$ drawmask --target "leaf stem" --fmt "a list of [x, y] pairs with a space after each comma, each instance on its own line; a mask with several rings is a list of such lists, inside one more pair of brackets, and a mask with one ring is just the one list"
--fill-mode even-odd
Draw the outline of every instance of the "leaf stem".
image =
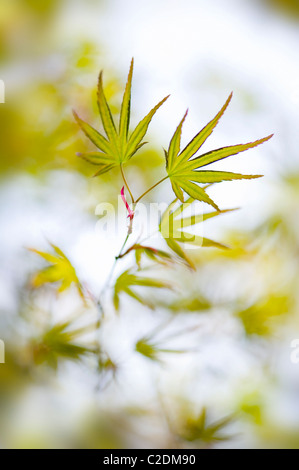
[[126, 179], [125, 176], [122, 164], [120, 164], [120, 169], [123, 180], [126, 187], [129, 193], [133, 204], [135, 203], [134, 198], [128, 184]]
[[135, 205], [136, 204], [147, 194], [161, 183], [165, 181], [170, 176], [168, 176], [164, 177], [164, 178], [160, 180], [146, 191], [135, 201]]
[[[98, 303], [100, 310], [104, 311], [103, 310], [101, 299], [107, 288], [108, 287], [114, 272], [117, 263], [119, 259], [123, 258], [123, 251], [132, 232], [133, 219], [131, 219], [128, 228], [127, 234], [118, 255], [115, 258], [114, 262], [107, 279], [100, 293]], [[122, 164], [120, 164], [120, 169], [122, 176], [123, 180], [132, 200], [132, 204], [136, 205], [141, 199], [153, 189], [168, 178], [167, 176], [160, 180], [145, 192], [135, 201], [131, 192], [128, 184], [125, 177], [123, 169]], [[128, 249], [126, 253], [132, 250]]]
[[122, 257], [122, 253], [125, 247], [130, 235], [132, 232], [131, 233], [130, 229], [128, 229], [128, 232], [123, 244], [121, 249], [118, 255], [117, 257], [116, 255], [116, 260], [117, 260]]
[[[99, 298], [100, 299], [101, 299], [106, 290], [107, 286], [108, 287], [114, 272], [116, 265], [118, 261], [122, 256], [122, 253], [132, 232], [131, 223], [130, 224], [129, 228], [128, 226], [128, 231], [126, 237], [120, 250], [118, 255], [114, 257], [116, 258], [115, 259], [111, 269], [106, 281], [100, 293]], [[99, 299], [99, 306], [101, 301]]]

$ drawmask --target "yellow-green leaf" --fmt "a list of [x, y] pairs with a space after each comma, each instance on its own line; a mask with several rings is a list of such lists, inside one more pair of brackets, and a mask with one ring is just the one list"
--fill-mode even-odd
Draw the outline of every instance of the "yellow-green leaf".
[[131, 95], [131, 91], [134, 61], [132, 59], [121, 106], [118, 129], [117, 130], [108, 104], [104, 93], [103, 84], [102, 71], [99, 76], [97, 96], [97, 101], [101, 119], [107, 138], [102, 135], [91, 126], [80, 119], [74, 111], [75, 119], [85, 134], [107, 157], [110, 161], [106, 163], [102, 161], [96, 161], [96, 157], [87, 153], [79, 154], [79, 156], [94, 164], [98, 163], [102, 166], [94, 176], [100, 175], [108, 171], [117, 165], [127, 162], [146, 142], [142, 142], [152, 118], [158, 109], [168, 97], [164, 98], [158, 105], [153, 108], [137, 126], [128, 140], [129, 125], [130, 121]]
[[139, 302], [150, 307], [150, 308], [154, 308], [154, 305], [150, 302], [144, 299], [138, 294], [132, 290], [132, 286], [136, 286], [158, 288], [171, 288], [170, 284], [163, 280], [137, 276], [129, 270], [127, 270], [119, 276], [115, 283], [114, 290], [114, 294], [113, 299], [116, 310], [120, 309], [119, 308], [119, 297], [121, 293], [125, 293]]
[[131, 90], [133, 70], [134, 61], [132, 57], [129, 73], [127, 82], [125, 90], [121, 107], [120, 115], [119, 128], [119, 134], [123, 148], [127, 141], [130, 119], [130, 114], [131, 94]]
[[175, 210], [176, 200], [169, 205], [162, 217], [159, 225], [159, 229], [169, 248], [175, 253], [187, 264], [194, 269], [194, 265], [190, 259], [187, 256], [184, 250], [180, 247], [179, 243], [188, 243], [200, 247], [212, 247], [225, 249], [229, 247], [221, 243], [216, 242], [208, 238], [194, 234], [188, 233], [183, 230], [185, 227], [192, 226], [204, 221], [220, 215], [226, 212], [230, 212], [237, 209], [228, 209], [224, 211], [217, 211], [204, 214], [195, 214], [187, 217], [183, 217], [184, 210], [190, 206], [195, 201], [194, 198], [189, 198], [184, 205], [183, 203], [177, 208]]
[[139, 123], [131, 135], [128, 142], [127, 153], [127, 159], [129, 159], [133, 153], [135, 153], [136, 149], [141, 142], [145, 135], [147, 131], [149, 125], [153, 117], [156, 112], [168, 98], [170, 96], [168, 95], [155, 106]]
[[94, 144], [96, 146], [101, 150], [106, 153], [108, 153], [111, 151], [109, 141], [108, 143], [107, 139], [103, 136], [91, 126], [79, 118], [79, 117], [75, 111], [73, 111], [74, 116], [77, 122], [84, 133]]
[[258, 146], [272, 138], [273, 134], [272, 134], [264, 138], [249, 143], [225, 147], [215, 150], [209, 152], [191, 160], [192, 165], [185, 165], [189, 169], [194, 169], [199, 168], [228, 157]]
[[180, 153], [180, 145], [182, 126], [186, 116], [184, 116], [176, 130], [170, 142], [168, 152], [165, 151], [166, 163], [166, 167], [174, 193], [181, 202], [184, 202], [184, 196], [183, 191], [193, 198], [211, 205], [219, 212], [217, 204], [206, 194], [205, 189], [197, 185], [199, 184], [214, 183], [224, 181], [228, 181], [240, 179], [251, 179], [260, 177], [262, 175], [244, 175], [236, 173], [221, 171], [212, 171], [200, 170], [198, 169], [222, 159], [257, 146], [265, 142], [271, 138], [273, 134], [254, 142], [226, 147], [209, 152], [200, 156], [194, 157], [195, 154], [211, 134], [228, 106], [232, 96], [231, 94], [222, 108], [219, 112], [189, 143]]
[[166, 154], [167, 165], [166, 166], [171, 169], [173, 165], [173, 163], [178, 154], [180, 150], [181, 136], [182, 128], [183, 124], [188, 112], [188, 110], [187, 110], [181, 121], [174, 134], [170, 142], [168, 152], [165, 152]]
[[224, 181], [228, 181], [244, 179], [253, 179], [262, 177], [262, 175], [245, 175], [231, 172], [217, 171], [209, 171], [203, 170], [205, 171], [194, 171], [186, 173], [184, 177], [191, 181], [198, 183], [214, 183]]
[[232, 98], [233, 94], [232, 92], [228, 98], [224, 105], [214, 118], [214, 119], [209, 122], [189, 143], [182, 151], [180, 155], [180, 160], [187, 160], [193, 156], [200, 148], [207, 139], [212, 133], [214, 129], [217, 125], [220, 119], [223, 115], [229, 104]]
[[116, 165], [114, 158], [104, 153], [96, 152], [87, 152], [85, 153], [77, 153], [77, 156], [81, 158], [94, 165], [108, 165], [108, 164], [112, 165], [112, 164]]
[[62, 292], [69, 288], [74, 283], [76, 286], [81, 297], [83, 297], [83, 292], [75, 270], [71, 263], [64, 253], [56, 245], [50, 244], [56, 253], [55, 255], [33, 249], [30, 250], [45, 259], [50, 265], [39, 271], [32, 277], [31, 282], [32, 287], [38, 288], [47, 283], [58, 283], [58, 292]]
[[104, 95], [102, 76], [102, 71], [99, 76], [98, 85], [98, 106], [102, 121], [107, 136], [112, 143], [116, 141], [117, 137], [117, 133], [110, 109], [106, 100], [105, 93]]
[[116, 164], [112, 164], [108, 165], [102, 165], [98, 171], [92, 176], [95, 177], [96, 177], [101, 175], [105, 173], [110, 171], [111, 169], [115, 168]]

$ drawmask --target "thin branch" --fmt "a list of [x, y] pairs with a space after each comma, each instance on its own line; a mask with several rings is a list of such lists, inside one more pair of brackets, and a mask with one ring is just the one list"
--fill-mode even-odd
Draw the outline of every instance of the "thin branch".
[[[100, 293], [98, 302], [98, 306], [100, 310], [104, 314], [103, 310], [102, 299], [107, 287], [109, 286], [111, 279], [114, 273], [115, 268], [119, 259], [123, 258], [123, 251], [127, 243], [129, 238], [132, 233], [133, 225], [133, 217], [129, 224], [127, 234], [119, 253], [116, 257], [110, 272], [106, 281]], [[147, 194], [153, 189], [168, 178], [168, 175], [159, 181], [144, 193], [135, 201], [126, 179], [124, 173], [122, 165], [120, 165], [120, 169], [124, 183], [130, 195], [133, 204], [135, 205]]]
[[123, 180], [126, 187], [129, 193], [133, 204], [135, 203], [134, 198], [131, 191], [126, 179], [125, 176], [122, 164], [120, 164], [120, 169]]
[[112, 267], [105, 283], [100, 293], [98, 303], [100, 309], [102, 310], [102, 302], [101, 298], [102, 298], [106, 290], [106, 289], [109, 285], [112, 277], [114, 273], [115, 268], [119, 259], [122, 257], [122, 253], [132, 232], [132, 221], [130, 221], [130, 223], [126, 237], [123, 243], [118, 255], [116, 256]]
[[164, 178], [160, 180], [146, 191], [136, 200], [135, 204], [136, 204], [147, 194], [156, 187], [170, 177], [168, 176], [164, 177]]

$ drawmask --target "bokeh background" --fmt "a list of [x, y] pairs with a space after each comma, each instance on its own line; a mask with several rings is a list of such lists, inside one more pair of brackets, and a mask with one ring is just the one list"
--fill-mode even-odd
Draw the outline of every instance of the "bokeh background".
[[[82, 0], [2, 0], [0, 6], [0, 77], [6, 85], [5, 102], [0, 107], [0, 337], [5, 343], [5, 364], [0, 364], [0, 447], [5, 448], [214, 448], [299, 447], [299, 369], [291, 343], [299, 337], [299, 240], [298, 225], [299, 167], [298, 144], [299, 100], [299, 4], [297, 0], [151, 0]], [[216, 184], [209, 192], [221, 208], [242, 207], [239, 211], [216, 218], [204, 228], [205, 234], [229, 245], [231, 250], [200, 249], [191, 254], [197, 267], [195, 274], [184, 268], [151, 270], [152, 276], [165, 277], [179, 285], [175, 292], [150, 294], [155, 310], [124, 296], [118, 316], [113, 309], [110, 288], [105, 293], [105, 318], [99, 322], [99, 310], [92, 298], [100, 293], [123, 240], [123, 233], [108, 235], [97, 228], [96, 206], [102, 202], [116, 203], [123, 183], [117, 171], [92, 179], [93, 169], [75, 155], [91, 147], [74, 122], [71, 109], [76, 109], [82, 117], [100, 127], [96, 106], [96, 86], [98, 71], [104, 69], [104, 88], [114, 113], [118, 112], [131, 57], [135, 58], [131, 119], [135, 123], [166, 94], [172, 95], [150, 125], [150, 143], [131, 160], [126, 174], [136, 195], [164, 176], [163, 150], [187, 107], [189, 111], [183, 138], [187, 142], [220, 108], [231, 91], [235, 91], [233, 101], [205, 149], [255, 140], [274, 132], [271, 142], [217, 165], [228, 170], [266, 175], [260, 180]], [[65, 251], [90, 297], [83, 302], [75, 286], [58, 294], [55, 284], [32, 289], [32, 276], [46, 264], [27, 248], [49, 251], [49, 241]], [[171, 202], [173, 196], [168, 182], [149, 195], [147, 201]], [[118, 266], [114, 278], [135, 261], [130, 258]]]

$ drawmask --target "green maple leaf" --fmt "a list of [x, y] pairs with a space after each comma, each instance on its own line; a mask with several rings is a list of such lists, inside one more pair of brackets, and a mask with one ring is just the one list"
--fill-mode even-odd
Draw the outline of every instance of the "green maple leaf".
[[180, 150], [182, 127], [187, 114], [186, 112], [175, 132], [170, 142], [168, 151], [165, 150], [166, 164], [166, 169], [172, 185], [173, 190], [176, 196], [180, 201], [184, 202], [184, 198], [183, 191], [193, 198], [209, 204], [219, 211], [218, 207], [216, 204], [198, 184], [214, 183], [224, 181], [258, 178], [263, 175], [244, 175], [236, 173], [222, 171], [204, 170], [199, 169], [220, 160], [247, 150], [263, 143], [270, 139], [273, 134], [254, 142], [220, 148], [195, 157], [194, 156], [211, 134], [228, 106], [233, 94], [231, 94], [222, 108], [219, 112], [188, 144], [181, 152]]
[[227, 246], [208, 238], [186, 232], [182, 229], [193, 226], [227, 212], [231, 212], [237, 209], [229, 209], [221, 211], [215, 211], [208, 213], [201, 214], [201, 213], [186, 217], [181, 217], [185, 209], [191, 205], [194, 201], [194, 198], [189, 198], [185, 203], [180, 205], [177, 209], [174, 210], [177, 200], [177, 199], [172, 202], [163, 214], [159, 225], [159, 229], [162, 235], [170, 249], [177, 254], [177, 256], [192, 268], [195, 269], [194, 265], [179, 244], [180, 243], [188, 243], [200, 247], [211, 247], [227, 249]]
[[71, 263], [64, 253], [55, 245], [51, 244], [52, 247], [56, 254], [54, 254], [43, 252], [30, 248], [30, 250], [45, 259], [50, 265], [39, 271], [32, 277], [31, 282], [32, 287], [38, 288], [47, 283], [59, 283], [58, 292], [62, 292], [66, 290], [74, 283], [76, 286], [81, 297], [84, 298], [83, 291], [75, 270]]
[[233, 422], [234, 416], [230, 415], [219, 420], [215, 422], [208, 422], [207, 417], [207, 410], [205, 406], [199, 415], [195, 416], [191, 415], [184, 418], [183, 426], [177, 433], [184, 439], [191, 442], [196, 441], [201, 441], [209, 443], [225, 441], [232, 438], [233, 436], [227, 434], [223, 434], [223, 432], [227, 426]]
[[46, 331], [40, 339], [36, 339], [33, 343], [34, 348], [33, 349], [34, 359], [37, 364], [46, 363], [55, 369], [57, 369], [58, 364], [61, 359], [66, 359], [74, 361], [78, 361], [88, 354], [95, 353], [96, 350], [93, 344], [87, 345], [83, 345], [81, 336], [82, 336], [95, 330], [95, 325], [88, 325], [81, 328], [74, 329], [71, 321], [66, 321], [66, 322], [53, 325]]
[[118, 128], [116, 127], [108, 104], [103, 89], [102, 71], [99, 76], [97, 101], [101, 119], [106, 136], [102, 135], [95, 129], [80, 118], [74, 110], [74, 116], [77, 122], [85, 134], [101, 152], [77, 153], [77, 155], [92, 164], [100, 166], [94, 177], [109, 171], [113, 168], [127, 162], [146, 142], [142, 142], [152, 118], [161, 105], [167, 100], [168, 96], [159, 102], [139, 123], [129, 137], [130, 112], [131, 106], [131, 90], [134, 60], [132, 59], [127, 82], [124, 93], [121, 107]]
[[144, 337], [137, 341], [135, 347], [136, 352], [153, 361], [161, 362], [160, 357], [161, 354], [182, 354], [188, 352], [187, 350], [181, 350], [169, 348], [164, 348], [158, 343], [150, 342], [148, 338]]
[[165, 264], [172, 262], [172, 258], [170, 254], [162, 250], [138, 244], [135, 244], [132, 248], [134, 249], [135, 253], [135, 258], [138, 268], [141, 268], [141, 261], [142, 255], [146, 255], [149, 259], [158, 263]]
[[114, 295], [113, 299], [115, 308], [117, 311], [119, 308], [119, 297], [122, 292], [128, 295], [139, 302], [151, 308], [155, 308], [152, 303], [144, 299], [131, 288], [137, 286], [156, 288], [171, 288], [171, 285], [163, 280], [155, 279], [144, 277], [137, 276], [130, 271], [132, 270], [127, 270], [120, 275], [116, 281], [114, 288]]

